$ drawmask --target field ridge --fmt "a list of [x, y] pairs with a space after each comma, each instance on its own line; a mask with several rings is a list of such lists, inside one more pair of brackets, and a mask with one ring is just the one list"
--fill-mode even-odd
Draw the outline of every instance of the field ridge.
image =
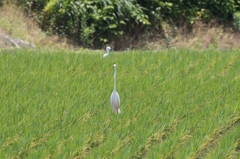
[[161, 144], [163, 141], [167, 139], [168, 135], [169, 135], [176, 130], [176, 128], [181, 122], [181, 120], [177, 120], [177, 119], [172, 122], [174, 123], [172, 123], [168, 126], [167, 126], [162, 130], [158, 131], [152, 135], [147, 139], [147, 141], [146, 145], [141, 147], [139, 152], [135, 153], [137, 154], [133, 156], [130, 158], [139, 159], [144, 158], [144, 156], [146, 156], [152, 147], [158, 144]]
[[234, 116], [230, 121], [230, 122], [223, 126], [218, 128], [211, 134], [206, 138], [205, 142], [202, 143], [199, 147], [199, 148], [194, 156], [190, 157], [194, 159], [204, 158], [207, 154], [209, 152], [216, 147], [217, 144], [220, 139], [230, 131], [236, 127], [236, 126], [240, 125], [240, 116]]

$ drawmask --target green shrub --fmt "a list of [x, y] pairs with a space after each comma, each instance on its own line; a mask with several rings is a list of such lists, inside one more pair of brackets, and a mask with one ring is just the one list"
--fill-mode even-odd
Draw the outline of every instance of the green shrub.
[[[186, 23], [190, 26], [198, 19], [207, 20], [218, 19], [228, 21], [232, 20], [234, 12], [240, 11], [240, 4], [239, 0], [190, 0], [183, 0], [179, 1], [173, 0], [99, 0], [17, 0], [9, 0], [7, 1], [18, 3], [19, 5], [23, 5], [27, 12], [34, 16], [42, 28], [51, 34], [58, 34], [70, 38], [79, 45], [87, 47], [99, 47], [107, 43], [111, 43], [112, 40], [135, 37], [135, 34], [139, 34], [136, 30], [140, 27], [142, 31], [147, 28], [149, 30], [157, 28], [162, 30], [162, 23], [167, 21], [171, 22], [171, 25], [176, 26]], [[238, 23], [234, 22], [236, 28]], [[126, 33], [133, 33], [130, 35]], [[235, 17], [234, 21], [237, 21]]]
[[70, 0], [66, 1], [60, 0], [50, 0], [44, 8], [42, 12], [42, 22], [41, 24], [43, 28], [51, 32], [55, 32], [59, 33], [63, 35], [69, 36], [77, 40], [77, 42], [85, 46], [90, 46], [96, 43], [104, 44], [104, 43], [108, 42], [107, 35], [121, 35], [127, 30], [131, 27], [138, 24], [141, 25], [146, 25], [150, 24], [148, 20], [148, 16], [143, 14], [142, 7], [137, 4], [135, 0], [128, 1], [122, 0], [92, 0], [78, 1]]
[[237, 13], [234, 13], [233, 19], [233, 23], [236, 31], [240, 32], [240, 12], [235, 12]]
[[[38, 13], [39, 15], [46, 4], [47, 4], [49, 0], [18, 0], [17, 3], [19, 5], [20, 5], [24, 6], [25, 10], [27, 13], [31, 13], [33, 11]], [[10, 0], [13, 1], [15, 0]]]

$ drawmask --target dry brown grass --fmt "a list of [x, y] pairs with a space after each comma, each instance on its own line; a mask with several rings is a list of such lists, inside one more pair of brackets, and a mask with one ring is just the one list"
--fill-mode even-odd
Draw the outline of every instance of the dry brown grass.
[[[210, 47], [223, 49], [234, 48], [239, 48], [240, 46], [240, 34], [235, 32], [234, 31], [230, 26], [226, 27], [223, 27], [225, 26], [219, 24], [215, 24], [214, 22], [207, 24], [205, 24], [201, 22], [196, 22], [193, 26], [192, 32], [188, 35], [185, 35], [180, 33], [180, 39], [182, 39], [187, 43], [186, 47], [191, 48], [195, 47], [200, 48], [210, 48]], [[173, 41], [177, 47], [181, 47], [183, 42], [175, 41], [175, 38]]]
[[38, 47], [40, 48], [44, 47], [59, 48], [71, 48], [71, 44], [70, 46], [66, 41], [66, 39], [63, 39], [57, 36], [50, 36], [46, 35], [46, 33], [42, 31], [41, 30], [31, 17], [27, 17], [23, 12], [22, 9], [14, 5], [8, 5], [3, 5], [0, 9], [0, 47], [5, 47], [10, 45], [3, 41], [5, 35], [6, 36], [7, 35], [13, 37], [11, 38], [21, 39], [29, 42], [34, 44]]
[[151, 49], [155, 49], [168, 47], [175, 48], [199, 49], [214, 48], [223, 49], [227, 49], [240, 48], [240, 33], [235, 32], [231, 26], [231, 25], [224, 26], [215, 22], [211, 22], [207, 24], [200, 21], [198, 21], [190, 29], [186, 26], [183, 26], [177, 29], [176, 34], [177, 35], [173, 36], [173, 29], [169, 25], [165, 26], [163, 26], [163, 33], [158, 34], [159, 38], [154, 37], [154, 40], [147, 44], [146, 47]]

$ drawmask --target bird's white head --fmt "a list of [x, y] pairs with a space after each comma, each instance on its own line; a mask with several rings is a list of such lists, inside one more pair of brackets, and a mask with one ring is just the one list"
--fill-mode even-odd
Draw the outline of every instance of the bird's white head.
[[111, 47], [109, 46], [106, 47], [106, 52], [109, 52], [111, 49]]
[[110, 48], [111, 50], [110, 46], [107, 46], [106, 48], [106, 52], [103, 56], [103, 58], [107, 57], [110, 53]]
[[115, 67], [116, 67], [116, 64], [112, 65]]

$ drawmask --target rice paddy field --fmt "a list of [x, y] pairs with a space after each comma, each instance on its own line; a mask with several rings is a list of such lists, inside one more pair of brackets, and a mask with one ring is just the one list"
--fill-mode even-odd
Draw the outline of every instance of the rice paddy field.
[[[240, 50], [182, 50], [142, 51], [113, 52], [106, 58], [101, 58], [105, 51], [96, 51], [84, 50], [80, 51], [52, 50], [27, 50], [15, 49], [9, 50], [0, 49], [0, 158], [85, 158], [89, 159], [104, 158], [117, 158], [121, 159], [134, 158], [145, 158], [154, 159], [158, 158], [195, 159], [203, 158], [212, 159], [240, 159]], [[110, 105], [110, 96], [113, 89], [113, 66], [116, 62], [117, 66], [117, 90], [121, 99], [121, 114], [114, 114]]]

